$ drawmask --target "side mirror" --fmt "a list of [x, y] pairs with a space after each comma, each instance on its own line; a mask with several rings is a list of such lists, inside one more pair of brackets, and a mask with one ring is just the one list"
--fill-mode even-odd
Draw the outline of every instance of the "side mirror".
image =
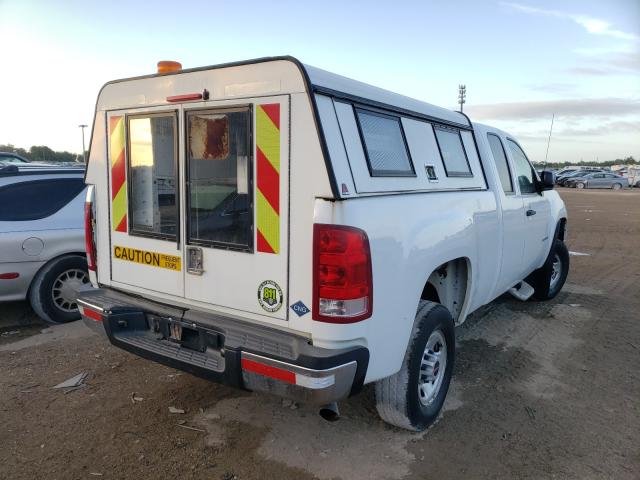
[[551, 190], [554, 188], [555, 180], [555, 176], [553, 172], [551, 171], [544, 170], [541, 175], [541, 190], [544, 191]]

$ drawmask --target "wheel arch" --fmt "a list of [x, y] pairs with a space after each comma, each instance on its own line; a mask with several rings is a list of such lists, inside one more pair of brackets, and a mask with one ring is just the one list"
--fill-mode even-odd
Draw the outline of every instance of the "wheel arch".
[[556, 225], [554, 236], [554, 239], [558, 239], [564, 242], [565, 241], [566, 231], [567, 218], [565, 217], [561, 217], [558, 221]]
[[440, 304], [447, 308], [452, 316], [456, 325], [463, 323], [467, 313], [470, 297], [472, 278], [472, 261], [467, 257], [461, 257], [457, 257], [441, 263], [426, 276], [420, 297], [416, 303], [416, 309], [419, 304], [420, 300], [429, 300]]

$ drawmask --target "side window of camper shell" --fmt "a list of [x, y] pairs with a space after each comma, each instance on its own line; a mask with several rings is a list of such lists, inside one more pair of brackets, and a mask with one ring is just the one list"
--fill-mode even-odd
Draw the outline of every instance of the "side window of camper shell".
[[362, 141], [369, 171], [372, 177], [398, 176], [415, 176], [415, 170], [412, 163], [401, 121], [399, 117], [363, 109], [355, 108], [358, 127]]
[[465, 149], [462, 140], [459, 129], [447, 127], [439, 125], [433, 125], [436, 141], [445, 170], [447, 177], [471, 177], [473, 176]]

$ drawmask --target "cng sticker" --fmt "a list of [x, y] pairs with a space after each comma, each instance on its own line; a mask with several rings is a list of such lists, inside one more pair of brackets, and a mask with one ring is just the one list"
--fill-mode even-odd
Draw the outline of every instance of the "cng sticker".
[[156, 267], [179, 271], [181, 270], [181, 257], [177, 256], [126, 247], [114, 246], [114, 258], [125, 261]]
[[279, 285], [275, 282], [270, 280], [266, 280], [259, 285], [258, 292], [258, 300], [261, 307], [268, 312], [272, 313], [277, 311], [281, 308], [283, 301], [283, 293]]

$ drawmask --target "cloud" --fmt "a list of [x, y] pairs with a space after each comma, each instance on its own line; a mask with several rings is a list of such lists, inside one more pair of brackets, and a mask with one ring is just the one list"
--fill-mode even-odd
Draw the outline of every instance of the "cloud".
[[562, 94], [563, 93], [565, 94], [574, 92], [576, 89], [576, 85], [572, 83], [549, 83], [547, 84], [542, 84], [532, 85], [529, 87], [531, 90], [548, 93]]
[[581, 75], [596, 75], [600, 76], [604, 75], [635, 74], [640, 72], [640, 52], [631, 51], [631, 52], [612, 51], [608, 52], [576, 52], [596, 66], [585, 66], [573, 67], [566, 69], [570, 73]]
[[552, 114], [564, 117], [598, 117], [616, 115], [629, 115], [640, 114], [640, 100], [632, 100], [620, 98], [597, 98], [593, 99], [568, 99], [541, 101], [513, 102], [468, 106], [466, 110], [473, 120], [515, 120], [550, 118]]
[[640, 122], [634, 121], [616, 121], [605, 123], [596, 127], [580, 128], [565, 128], [557, 131], [557, 136], [562, 137], [589, 137], [610, 135], [613, 133], [619, 134], [632, 133], [640, 133]]
[[620, 69], [625, 70], [633, 71], [637, 72], [640, 71], [640, 52], [632, 52], [628, 53], [622, 53], [614, 54], [610, 55], [606, 61], [611, 65]]
[[[580, 145], [591, 144], [603, 144], [603, 142], [612, 142], [612, 136], [633, 134], [634, 136], [640, 132], [640, 121], [603, 121], [594, 126], [592, 123], [580, 125], [564, 118], [558, 118], [556, 115], [556, 120], [552, 137], [552, 144], [559, 144], [575, 145], [577, 141]], [[519, 140], [524, 142], [547, 145], [548, 140], [549, 131], [548, 126], [545, 128], [528, 129], [520, 127], [520, 128], [509, 128], [510, 132]]]
[[603, 76], [610, 75], [614, 73], [611, 69], [595, 67], [573, 67], [566, 69], [567, 72], [578, 75], [599, 76]]
[[603, 35], [613, 37], [619, 39], [636, 41], [640, 40], [639, 36], [635, 34], [626, 32], [612, 28], [612, 24], [604, 20], [581, 14], [572, 14], [563, 12], [556, 10], [550, 10], [533, 7], [517, 3], [507, 2], [501, 2], [501, 4], [526, 14], [538, 15], [551, 17], [570, 20], [584, 28], [588, 33], [596, 35]]

